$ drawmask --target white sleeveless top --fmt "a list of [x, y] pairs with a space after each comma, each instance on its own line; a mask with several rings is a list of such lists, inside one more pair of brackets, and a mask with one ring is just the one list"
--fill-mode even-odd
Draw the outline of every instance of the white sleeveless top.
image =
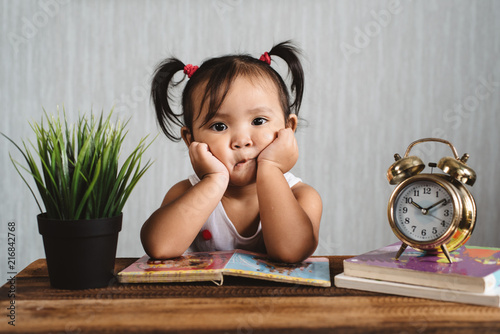
[[[221, 202], [220, 201], [205, 223], [187, 251], [192, 252], [218, 251], [223, 250], [243, 249], [256, 252], [265, 253], [266, 251], [260, 223], [256, 232], [253, 236], [248, 237], [244, 237], [240, 235], [227, 215]], [[289, 172], [283, 174], [289, 184], [290, 188], [302, 180]], [[201, 180], [194, 174], [188, 178], [192, 185], [196, 184]]]

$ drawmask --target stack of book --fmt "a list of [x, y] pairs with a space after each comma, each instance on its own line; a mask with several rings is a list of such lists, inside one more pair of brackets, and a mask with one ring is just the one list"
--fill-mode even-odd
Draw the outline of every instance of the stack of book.
[[500, 307], [500, 248], [464, 246], [451, 253], [453, 263], [449, 263], [444, 255], [426, 255], [409, 247], [398, 260], [394, 258], [402, 243], [400, 242], [349, 259], [344, 260], [344, 272], [334, 277], [334, 284], [340, 288], [348, 288], [383, 293], [453, 302]]

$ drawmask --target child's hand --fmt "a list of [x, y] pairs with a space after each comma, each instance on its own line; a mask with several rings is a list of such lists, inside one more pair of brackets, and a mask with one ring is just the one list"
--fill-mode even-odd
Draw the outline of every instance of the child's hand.
[[189, 147], [189, 153], [192, 165], [195, 172], [200, 179], [202, 179], [208, 175], [218, 175], [226, 177], [229, 181], [229, 173], [225, 165], [212, 154], [207, 144], [198, 142], [192, 142]]
[[275, 140], [261, 152], [258, 158], [258, 165], [265, 163], [269, 163], [279, 168], [284, 173], [288, 172], [294, 166], [298, 159], [298, 146], [293, 130], [289, 128], [286, 128], [279, 131]]

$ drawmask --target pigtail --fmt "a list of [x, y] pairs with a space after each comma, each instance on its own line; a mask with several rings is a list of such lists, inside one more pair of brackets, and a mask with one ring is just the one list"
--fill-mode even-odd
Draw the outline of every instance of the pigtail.
[[184, 125], [182, 120], [183, 112], [178, 114], [173, 111], [170, 105], [172, 99], [169, 93], [171, 87], [174, 87], [179, 84], [182, 80], [178, 82], [171, 82], [175, 73], [183, 70], [185, 65], [179, 60], [175, 58], [168, 58], [158, 65], [153, 76], [151, 87], [151, 98], [154, 104], [157, 120], [164, 134], [170, 139], [174, 141], [178, 141], [181, 139], [174, 130], [174, 126], [178, 126], [182, 127]]
[[274, 46], [268, 54], [272, 56], [277, 56], [283, 59], [287, 64], [292, 78], [291, 87], [291, 92], [295, 94], [295, 99], [291, 105], [290, 104], [290, 109], [296, 111], [293, 113], [298, 114], [301, 104], [303, 95], [304, 83], [304, 72], [300, 61], [298, 56], [300, 55], [300, 50], [293, 45], [290, 41], [285, 41]]

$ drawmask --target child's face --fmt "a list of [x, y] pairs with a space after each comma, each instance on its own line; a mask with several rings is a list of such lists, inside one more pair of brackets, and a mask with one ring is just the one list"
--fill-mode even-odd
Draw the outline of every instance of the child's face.
[[[193, 120], [192, 133], [184, 136], [185, 140], [188, 145], [193, 141], [206, 143], [213, 155], [221, 161], [229, 171], [231, 185], [245, 185], [255, 181], [257, 166], [257, 157], [276, 137], [279, 130], [285, 128], [285, 119], [278, 95], [277, 89], [270, 80], [261, 78], [249, 78], [241, 76], [235, 79], [224, 101], [216, 115], [207, 123], [203, 125], [208, 109], [204, 107], [201, 114]], [[295, 131], [296, 121], [296, 115], [291, 115], [291, 126]]]

